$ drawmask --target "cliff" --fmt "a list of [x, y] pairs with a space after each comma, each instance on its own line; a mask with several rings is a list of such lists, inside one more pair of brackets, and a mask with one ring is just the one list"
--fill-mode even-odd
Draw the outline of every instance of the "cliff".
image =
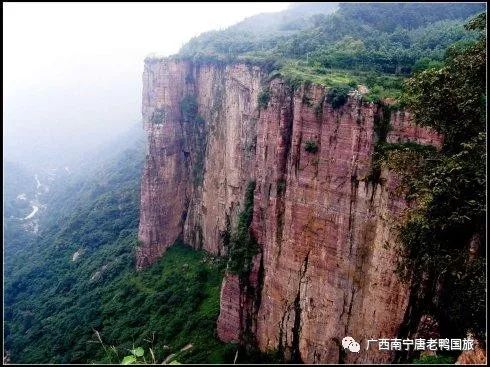
[[[253, 259], [251, 271], [245, 279], [230, 273], [223, 279], [218, 334], [223, 341], [241, 340], [256, 344], [262, 351], [279, 350], [287, 360], [315, 363], [374, 363], [391, 361], [395, 355], [373, 348], [358, 354], [344, 351], [340, 342], [344, 336], [352, 336], [364, 347], [367, 339], [392, 338], [397, 336], [408, 304], [408, 287], [394, 272], [397, 260], [396, 226], [408, 206], [399, 191], [397, 174], [383, 170], [379, 179], [374, 182], [370, 175], [374, 148], [377, 140], [376, 125], [386, 112], [375, 104], [363, 102], [359, 93], [352, 93], [342, 107], [334, 108], [325, 100], [326, 88], [317, 85], [303, 86], [294, 92], [278, 78], [268, 81], [259, 68], [242, 65], [197, 65], [190, 62], [165, 59], [146, 59], [143, 77], [143, 120], [148, 139], [148, 151], [141, 189], [140, 247], [137, 252], [137, 267], [141, 268], [154, 262], [179, 237], [193, 246], [220, 255], [226, 254], [226, 235], [236, 226], [248, 183], [255, 180], [251, 230], [260, 248]], [[396, 111], [389, 116], [391, 128], [386, 138], [388, 142], [412, 141], [439, 146], [442, 138], [432, 131], [414, 126], [410, 112]], [[258, 106], [259, 93], [269, 90], [268, 106]], [[315, 149], [305, 150], [305, 144], [311, 144]]]

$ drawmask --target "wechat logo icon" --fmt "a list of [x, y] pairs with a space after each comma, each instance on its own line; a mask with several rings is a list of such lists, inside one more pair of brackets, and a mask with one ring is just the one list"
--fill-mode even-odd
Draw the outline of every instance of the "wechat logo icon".
[[344, 349], [348, 349], [351, 352], [358, 353], [360, 350], [360, 344], [355, 341], [352, 337], [348, 336], [347, 336], [342, 339], [342, 345]]

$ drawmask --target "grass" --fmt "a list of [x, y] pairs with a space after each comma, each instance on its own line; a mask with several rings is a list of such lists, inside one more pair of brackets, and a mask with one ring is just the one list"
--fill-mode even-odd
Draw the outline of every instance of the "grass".
[[395, 75], [378, 73], [374, 72], [327, 68], [316, 65], [309, 65], [303, 62], [293, 61], [286, 61], [279, 69], [272, 72], [271, 76], [281, 76], [287, 81], [289, 85], [295, 89], [304, 84], [315, 84], [330, 88], [349, 86], [351, 89], [355, 89], [359, 85], [364, 85], [368, 87], [369, 91], [364, 97], [367, 102], [376, 102], [382, 99], [391, 98], [397, 100], [401, 98], [404, 78]]
[[364, 97], [364, 101], [369, 102], [376, 102], [388, 98], [399, 100], [402, 96], [403, 85], [404, 77], [391, 74], [372, 71], [363, 71], [359, 70], [327, 68], [320, 65], [309, 62], [290, 59], [282, 59], [276, 55], [265, 52], [254, 51], [256, 52], [245, 53], [234, 58], [228, 58], [218, 55], [211, 56], [205, 58], [206, 62], [217, 64], [231, 64], [239, 62], [249, 65], [259, 66], [264, 71], [269, 73], [269, 79], [280, 76], [296, 91], [301, 85], [316, 84], [329, 88], [334, 87], [349, 86], [354, 89], [361, 84], [367, 86], [369, 91]]
[[454, 364], [455, 362], [455, 358], [451, 356], [445, 355], [425, 355], [413, 361], [413, 364]]

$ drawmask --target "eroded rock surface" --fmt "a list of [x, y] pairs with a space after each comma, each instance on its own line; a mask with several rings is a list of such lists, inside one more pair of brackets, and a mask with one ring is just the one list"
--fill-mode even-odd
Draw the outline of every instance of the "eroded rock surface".
[[[278, 77], [268, 82], [258, 68], [241, 65], [215, 66], [165, 60], [147, 60], [143, 77], [143, 118], [148, 137], [148, 154], [142, 183], [140, 228], [137, 264], [140, 268], [152, 263], [179, 237], [189, 244], [216, 254], [225, 254], [224, 234], [235, 226], [249, 180], [256, 182], [252, 230], [262, 251], [254, 258], [252, 270], [245, 282], [231, 273], [224, 278], [221, 293], [221, 310], [217, 326], [219, 337], [225, 341], [238, 341], [246, 334], [262, 350], [280, 350], [288, 360], [312, 363], [367, 363], [390, 362], [394, 355], [373, 349], [358, 353], [345, 353], [340, 342], [344, 336], [352, 336], [364, 347], [367, 339], [396, 337], [408, 303], [408, 288], [394, 273], [397, 259], [396, 224], [408, 206], [397, 189], [398, 179], [393, 172], [383, 171], [377, 183], [370, 178], [373, 151], [377, 139], [374, 126], [381, 111], [375, 104], [362, 102], [359, 94], [351, 95], [345, 105], [335, 109], [325, 101], [326, 89], [317, 85], [292, 91]], [[433, 131], [415, 126], [409, 113], [393, 112], [387, 142], [412, 142], [441, 146], [441, 137]], [[194, 96], [203, 122], [198, 126], [183, 120], [180, 104], [184, 96]], [[258, 107], [257, 97], [266, 87], [271, 92], [267, 107]], [[306, 144], [316, 147], [309, 152], [305, 148]]]

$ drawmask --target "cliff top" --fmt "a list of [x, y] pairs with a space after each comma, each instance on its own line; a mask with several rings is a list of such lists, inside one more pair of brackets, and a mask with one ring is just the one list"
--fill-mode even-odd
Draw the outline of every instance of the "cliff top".
[[400, 99], [404, 78], [414, 72], [441, 65], [444, 60], [447, 46], [456, 42], [463, 45], [477, 37], [475, 33], [464, 29], [463, 25], [469, 17], [485, 10], [485, 5], [457, 3], [452, 4], [396, 3], [390, 4], [319, 3], [315, 4], [297, 4], [282, 12], [261, 14], [249, 18], [224, 30], [206, 32], [192, 39], [184, 45], [178, 54], [165, 58], [155, 55], [148, 57], [147, 62], [185, 59], [200, 63], [227, 64], [241, 63], [258, 66], [272, 77], [280, 75], [294, 86], [306, 83], [334, 87], [365, 85], [369, 88], [369, 99], [373, 101], [389, 98]]

